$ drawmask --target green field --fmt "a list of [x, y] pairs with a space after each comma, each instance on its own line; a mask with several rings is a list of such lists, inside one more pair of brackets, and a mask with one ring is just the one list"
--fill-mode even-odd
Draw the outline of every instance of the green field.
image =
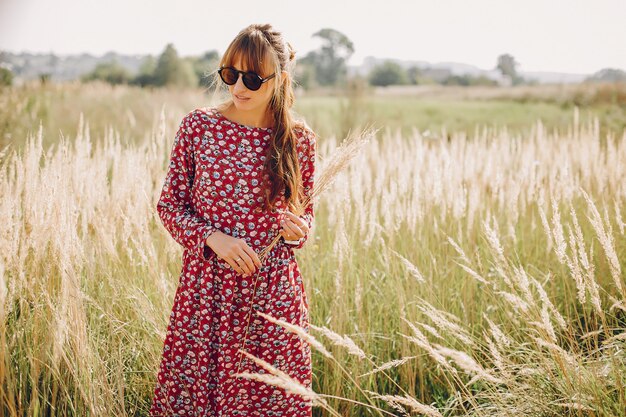
[[[572, 121], [574, 107], [578, 105], [581, 121], [599, 118], [602, 137], [611, 132], [622, 132], [626, 127], [626, 102], [596, 98], [597, 94], [586, 100], [577, 99], [579, 92], [555, 93], [547, 98], [535, 89], [521, 96], [512, 92], [508, 98], [504, 88], [498, 95], [481, 87], [477, 88], [440, 87], [419, 95], [366, 92], [336, 92], [332, 94], [309, 93], [297, 98], [294, 110], [304, 117], [320, 136], [344, 137], [350, 129], [368, 123], [393, 131], [400, 128], [402, 135], [411, 135], [414, 129], [439, 137], [445, 127], [446, 132], [463, 131], [473, 136], [477, 128], [507, 128], [510, 132], [528, 134], [535, 123], [540, 120], [548, 130], [557, 129], [564, 131]], [[195, 108], [210, 105], [212, 94], [198, 90], [152, 90], [123, 86], [112, 87], [102, 84], [83, 86], [79, 84], [41, 86], [34, 84], [1, 90], [0, 103], [5, 110], [0, 113], [0, 147], [10, 143], [17, 148], [21, 147], [29, 133], [35, 134], [41, 123], [45, 132], [44, 147], [57, 142], [61, 133], [66, 136], [74, 133], [77, 129], [81, 113], [89, 124], [92, 140], [99, 141], [107, 130], [113, 129], [119, 133], [123, 143], [141, 141], [156, 124], [162, 108], [165, 108], [168, 127], [176, 124], [185, 113]]]

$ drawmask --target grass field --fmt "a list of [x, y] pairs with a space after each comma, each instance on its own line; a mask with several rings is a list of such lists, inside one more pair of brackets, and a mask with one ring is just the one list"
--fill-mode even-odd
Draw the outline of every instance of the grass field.
[[[622, 132], [626, 127], [626, 86], [618, 86], [548, 87], [503, 88], [423, 86], [419, 89], [393, 88], [364, 91], [308, 93], [297, 98], [295, 110], [305, 117], [319, 135], [344, 137], [351, 128], [370, 122], [393, 131], [399, 128], [402, 135], [410, 135], [415, 128], [422, 132], [428, 131], [432, 137], [442, 136], [442, 127], [450, 131], [464, 131], [472, 135], [477, 127], [506, 127], [510, 132], [528, 134], [533, 124], [540, 119], [548, 130], [557, 129], [563, 130], [572, 122], [574, 107], [579, 107], [581, 121], [599, 119], [602, 138], [609, 132]], [[212, 93], [200, 90], [151, 90], [121, 86], [113, 88], [105, 84], [53, 84], [42, 86], [35, 83], [11, 89], [0, 90], [0, 105], [5, 110], [0, 113], [0, 147], [9, 144], [19, 149], [25, 141], [29, 133], [36, 134], [41, 123], [46, 134], [43, 139], [43, 147], [57, 143], [61, 132], [66, 135], [77, 130], [81, 112], [88, 122], [93, 142], [99, 141], [108, 129], [115, 129], [123, 143], [143, 141], [155, 127], [164, 106], [166, 111], [166, 125], [171, 129], [184, 114], [194, 108], [206, 106], [213, 98]]]
[[[312, 236], [298, 255], [309, 299], [313, 335], [332, 353], [332, 359], [314, 351], [314, 390], [328, 405], [315, 409], [315, 415], [544, 416], [625, 416], [626, 393], [626, 136], [622, 126], [626, 117], [619, 104], [597, 103], [580, 109], [568, 104], [487, 96], [467, 97], [437, 93], [429, 97], [381, 94], [300, 97], [297, 108], [320, 135], [318, 173], [322, 171], [345, 131], [372, 120], [383, 128], [318, 202]], [[155, 210], [177, 122], [191, 108], [209, 105], [205, 92], [147, 91], [76, 85], [3, 91], [1, 120], [4, 140], [11, 143], [0, 161], [0, 414], [5, 415], [146, 416], [180, 268], [180, 249], [164, 231]], [[35, 129], [42, 117], [42, 133], [27, 143], [26, 132]]]

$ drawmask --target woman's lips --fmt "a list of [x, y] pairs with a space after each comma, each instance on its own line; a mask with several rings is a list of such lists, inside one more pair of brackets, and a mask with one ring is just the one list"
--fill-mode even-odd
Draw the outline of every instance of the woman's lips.
[[241, 101], [245, 101], [249, 99], [249, 98], [236, 95], [235, 96], [236, 98]]

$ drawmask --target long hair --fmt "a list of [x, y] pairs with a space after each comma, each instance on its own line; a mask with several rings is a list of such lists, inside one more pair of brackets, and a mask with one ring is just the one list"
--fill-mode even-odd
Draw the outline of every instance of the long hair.
[[[227, 48], [220, 60], [218, 66], [230, 66], [239, 58], [246, 69], [263, 75], [268, 67], [266, 60], [270, 61], [271, 66], [276, 74], [273, 94], [268, 106], [273, 118], [274, 124], [264, 166], [270, 182], [262, 205], [265, 210], [273, 209], [277, 199], [283, 191], [287, 205], [300, 209], [303, 199], [301, 183], [301, 174], [298, 159], [297, 138], [293, 128], [302, 128], [306, 125], [303, 120], [295, 119], [291, 109], [294, 103], [293, 74], [295, 51], [289, 43], [284, 40], [281, 32], [277, 31], [269, 24], [252, 24], [240, 31]], [[219, 75], [215, 71], [213, 83], [220, 84]], [[282, 71], [286, 71], [287, 76], [283, 76]]]

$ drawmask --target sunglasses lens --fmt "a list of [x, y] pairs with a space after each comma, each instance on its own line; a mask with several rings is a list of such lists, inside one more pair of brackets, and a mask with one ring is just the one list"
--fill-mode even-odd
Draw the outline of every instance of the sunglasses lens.
[[[243, 83], [248, 89], [253, 91], [257, 90], [261, 87], [262, 83], [261, 79], [256, 73], [252, 72], [243, 73]], [[219, 72], [220, 76], [224, 83], [228, 85], [235, 85], [238, 79], [239, 72], [232, 68], [228, 67], [223, 67]]]
[[220, 76], [224, 83], [228, 85], [232, 85], [236, 83], [238, 78], [238, 73], [235, 71], [229, 68], [222, 68], [220, 72]]
[[245, 86], [249, 89], [254, 91], [259, 89], [261, 85], [261, 80], [258, 75], [251, 73], [245, 73], [243, 76], [243, 81]]

